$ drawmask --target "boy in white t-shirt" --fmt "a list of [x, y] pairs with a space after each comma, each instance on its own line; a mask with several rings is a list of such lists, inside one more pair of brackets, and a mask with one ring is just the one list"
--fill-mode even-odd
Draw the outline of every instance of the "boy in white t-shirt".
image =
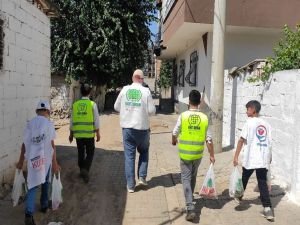
[[49, 207], [48, 202], [48, 192], [50, 172], [51, 166], [54, 173], [58, 172], [59, 168], [56, 158], [56, 151], [54, 142], [55, 136], [55, 129], [53, 123], [49, 120], [50, 112], [50, 106], [48, 101], [40, 101], [37, 106], [36, 111], [37, 116], [28, 122], [24, 132], [23, 142], [19, 161], [16, 166], [18, 169], [22, 169], [24, 160], [26, 159], [28, 172], [27, 180], [28, 190], [26, 198], [25, 215], [25, 225], [35, 225], [33, 217], [35, 209], [35, 195], [40, 184], [41, 186], [41, 196], [40, 201], [41, 207], [41, 211], [45, 213]]
[[[261, 201], [264, 208], [262, 214], [266, 219], [270, 220], [274, 220], [274, 215], [270, 199], [267, 182], [267, 173], [269, 169], [271, 160], [271, 128], [269, 124], [258, 116], [261, 108], [261, 104], [257, 100], [252, 100], [246, 104], [248, 120], [246, 122], [242, 130], [241, 136], [238, 142], [233, 162], [234, 166], [238, 166], [238, 158], [241, 150], [244, 144], [244, 153], [242, 166], [243, 166], [242, 180], [244, 189], [246, 189], [247, 184], [250, 177], [255, 170], [259, 188]], [[242, 200], [239, 197], [238, 201]]]

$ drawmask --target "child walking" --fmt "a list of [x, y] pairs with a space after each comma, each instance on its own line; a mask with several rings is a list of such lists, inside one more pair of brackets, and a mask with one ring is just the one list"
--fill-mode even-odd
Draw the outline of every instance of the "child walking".
[[[270, 165], [271, 157], [271, 127], [266, 121], [259, 117], [259, 113], [261, 109], [261, 104], [255, 100], [247, 102], [246, 106], [248, 119], [243, 127], [241, 135], [239, 140], [237, 146], [233, 162], [234, 166], [238, 166], [238, 158], [243, 145], [245, 145], [244, 150], [242, 179], [244, 190], [245, 190], [249, 179], [253, 172], [256, 171], [256, 176], [257, 178], [261, 201], [264, 208], [261, 214], [268, 220], [274, 220], [274, 215], [268, 189], [267, 180], [267, 173], [269, 169]], [[240, 201], [242, 200], [242, 196], [241, 198], [235, 200]]]
[[54, 142], [55, 134], [54, 124], [49, 120], [50, 112], [50, 106], [48, 102], [40, 100], [36, 108], [36, 112], [37, 116], [30, 120], [25, 128], [20, 157], [16, 167], [22, 169], [24, 160], [27, 159], [27, 166], [28, 174], [27, 181], [28, 189], [25, 206], [25, 225], [36, 225], [33, 216], [35, 209], [35, 196], [39, 185], [41, 185], [41, 195], [40, 202], [41, 206], [40, 211], [46, 213], [49, 206], [48, 203], [48, 192], [50, 173], [50, 167], [54, 172], [58, 172], [59, 168], [56, 158], [56, 151]]

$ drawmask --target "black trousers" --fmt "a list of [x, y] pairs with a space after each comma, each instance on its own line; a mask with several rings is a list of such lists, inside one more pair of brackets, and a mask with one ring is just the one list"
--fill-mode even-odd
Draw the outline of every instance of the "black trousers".
[[76, 140], [78, 152], [78, 165], [80, 169], [80, 170], [85, 169], [88, 171], [89, 171], [92, 163], [94, 154], [95, 146], [95, 142], [94, 138], [77, 138]]
[[242, 179], [244, 190], [245, 190], [248, 183], [248, 181], [251, 175], [253, 174], [254, 170], [256, 171], [256, 175], [258, 183], [258, 185], [260, 193], [260, 197], [263, 207], [272, 207], [270, 199], [269, 192], [267, 184], [267, 171], [269, 171], [265, 168], [253, 169], [246, 169], [243, 167]]

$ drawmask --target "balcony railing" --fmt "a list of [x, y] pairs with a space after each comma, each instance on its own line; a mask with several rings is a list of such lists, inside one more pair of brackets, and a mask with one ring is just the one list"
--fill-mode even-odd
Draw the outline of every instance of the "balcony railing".
[[161, 14], [162, 22], [164, 22], [168, 16], [171, 11], [171, 10], [177, 1], [178, 0], [167, 0], [165, 5], [164, 6], [161, 11]]

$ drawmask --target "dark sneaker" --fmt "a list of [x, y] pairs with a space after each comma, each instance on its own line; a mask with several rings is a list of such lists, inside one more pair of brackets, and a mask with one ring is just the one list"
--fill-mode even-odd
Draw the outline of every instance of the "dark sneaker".
[[80, 173], [81, 173], [81, 176], [86, 184], [87, 183], [89, 182], [89, 175], [87, 170], [83, 169], [82, 169]]
[[149, 185], [148, 184], [145, 178], [140, 177], [139, 180], [139, 184], [145, 186]]
[[48, 209], [48, 207], [44, 207], [40, 209], [40, 212], [45, 213], [47, 213]]
[[25, 216], [25, 225], [36, 225], [34, 220], [33, 217], [34, 216], [26, 215]]
[[261, 214], [263, 215], [261, 216], [264, 216], [267, 220], [274, 221], [275, 218], [272, 210], [270, 207], [265, 207]]
[[197, 214], [193, 211], [195, 210], [187, 210], [187, 214], [185, 218], [187, 221], [193, 221], [195, 219], [196, 215]]

